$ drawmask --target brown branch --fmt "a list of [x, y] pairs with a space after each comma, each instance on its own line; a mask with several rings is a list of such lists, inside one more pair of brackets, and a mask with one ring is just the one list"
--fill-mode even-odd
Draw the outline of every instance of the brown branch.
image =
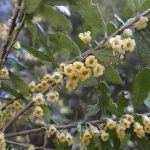
[[18, 2], [13, 14], [11, 21], [11, 23], [7, 38], [7, 39], [3, 45], [2, 46], [0, 50], [0, 69], [1, 69], [5, 60], [5, 55], [7, 55], [7, 46], [8, 48], [10, 41], [11, 43], [13, 33], [15, 29], [16, 25], [16, 21], [19, 14], [20, 10], [23, 0], [18, 0]]
[[[19, 132], [7, 134], [5, 134], [6, 139], [7, 138], [12, 137], [25, 135], [29, 134], [42, 132], [46, 131], [46, 128], [45, 127], [40, 127], [42, 128], [33, 129]], [[56, 125], [57, 130], [62, 130], [67, 129], [76, 128], [78, 124], [77, 123], [74, 123], [65, 125], [57, 126]], [[101, 123], [106, 119], [99, 119], [101, 120], [96, 120], [90, 121], [88, 122], [94, 125]], [[84, 123], [80, 124], [82, 125], [86, 124]]]
[[[107, 43], [110, 38], [120, 34], [127, 28], [131, 26], [140, 19], [141, 16], [145, 16], [149, 14], [150, 14], [150, 8], [148, 9], [142, 13], [136, 16], [128, 21], [122, 26], [114, 33], [111, 35], [107, 37], [103, 40], [101, 41], [97, 47], [92, 50], [94, 51], [98, 51], [104, 48], [105, 44]], [[33, 106], [34, 102], [30, 102], [22, 111], [15, 116], [15, 118], [8, 123], [5, 128], [4, 131], [13, 123], [25, 112], [31, 107]], [[92, 54], [92, 51], [90, 50], [88, 50], [81, 55], [83, 56], [80, 56], [70, 61], [69, 63], [71, 63], [77, 60], [82, 60], [86, 58], [89, 54]], [[45, 94], [54, 86], [55, 86], [55, 84], [53, 81], [49, 86], [49, 87], [45, 89], [42, 93]]]
[[[6, 143], [14, 145], [25, 148], [29, 148], [30, 145], [28, 144], [16, 142], [14, 141], [6, 140]], [[40, 147], [35, 147], [36, 150], [45, 150], [44, 148]], [[55, 149], [45, 149], [47, 150], [53, 150]]]
[[[57, 130], [63, 130], [67, 129], [76, 128], [78, 125], [79, 124], [82, 126], [86, 124], [86, 123], [90, 123], [94, 125], [100, 124], [105, 122], [107, 119], [108, 118], [104, 118], [102, 119], [89, 121], [85, 123], [86, 122], [80, 123], [73, 123], [65, 125], [56, 125]], [[8, 138], [17, 136], [30, 135], [28, 134], [38, 133], [46, 131], [46, 127], [39, 127], [41, 128], [32, 129], [24, 131], [17, 132], [15, 133], [11, 133], [5, 134], [5, 137]], [[150, 117], [150, 113], [146, 113], [140, 114], [136, 113], [132, 115], [135, 117], [135, 118], [140, 116], [145, 115], [149, 117]], [[113, 120], [119, 120], [123, 117], [116, 119]]]

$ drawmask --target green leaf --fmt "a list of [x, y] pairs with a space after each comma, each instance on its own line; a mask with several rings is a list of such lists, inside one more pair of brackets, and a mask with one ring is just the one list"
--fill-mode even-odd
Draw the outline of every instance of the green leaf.
[[9, 75], [12, 82], [16, 89], [21, 92], [24, 96], [28, 96], [29, 94], [28, 85], [21, 79], [16, 75], [14, 73], [10, 72], [9, 71]]
[[27, 46], [23, 44], [22, 43], [22, 48], [28, 52], [35, 57], [39, 59], [45, 61], [50, 62], [52, 61], [51, 57], [53, 56], [48, 56], [45, 52], [39, 51], [38, 52], [35, 48], [28, 46]]
[[150, 108], [150, 91], [147, 97], [144, 102], [144, 103], [147, 107], [149, 110]]
[[17, 90], [13, 89], [8, 85], [5, 84], [5, 85], [0, 86], [0, 90], [3, 91], [4, 91], [12, 95], [13, 96], [17, 97], [18, 98], [23, 98], [23, 97], [22, 93], [18, 92]]
[[100, 93], [99, 98], [99, 102], [100, 110], [102, 114], [105, 114], [108, 109], [111, 97], [110, 98], [110, 94], [109, 87], [105, 84], [107, 83], [101, 82], [99, 82], [98, 85], [98, 89]]
[[126, 98], [125, 100], [125, 96], [123, 91], [119, 96], [117, 102], [117, 115], [116, 113], [117, 117], [121, 117], [125, 112], [124, 111], [125, 107], [127, 107], [128, 102]]
[[150, 23], [148, 23], [148, 25], [145, 29], [141, 30], [135, 31], [134, 35], [136, 43], [136, 49], [138, 53], [141, 58], [144, 65], [150, 67], [150, 58], [149, 60], [150, 56]]
[[53, 50], [61, 52], [61, 55], [64, 50], [65, 50], [69, 53], [71, 53], [75, 55], [76, 56], [80, 54], [81, 53], [79, 48], [76, 44], [68, 35], [63, 33], [57, 32], [58, 33], [50, 34], [49, 35], [49, 39], [52, 45], [52, 48]]
[[150, 148], [150, 143], [149, 139], [143, 139], [145, 138], [141, 139], [138, 139], [137, 142], [137, 149], [140, 150], [149, 150]]
[[44, 114], [43, 118], [45, 123], [49, 124], [50, 122], [50, 115], [51, 117], [50, 107], [46, 105], [43, 105], [41, 106], [44, 112]]
[[97, 87], [98, 85], [97, 81], [95, 77], [91, 76], [90, 78], [84, 81], [80, 82], [80, 85], [83, 87]]
[[106, 25], [107, 31], [108, 36], [109, 35], [113, 34], [116, 30], [117, 29], [115, 25], [116, 24], [114, 24], [110, 22], [111, 23], [107, 23]]
[[140, 10], [140, 12], [142, 12], [150, 8], [150, 0], [144, 0], [144, 2], [141, 7]]
[[131, 136], [131, 134], [125, 134], [124, 138], [121, 140], [120, 150], [121, 148], [122, 150], [127, 143]]
[[117, 70], [112, 66], [108, 66], [104, 68], [106, 69], [105, 70], [103, 75], [105, 79], [112, 83], [116, 84], [120, 84], [121, 83], [121, 79]]
[[150, 91], [150, 81], [149, 83], [150, 75], [150, 68], [144, 68], [140, 70], [137, 74], [135, 78], [135, 80], [133, 86], [133, 103], [135, 106], [143, 104], [144, 101], [148, 95], [148, 94]]
[[117, 107], [116, 103], [114, 103], [112, 99], [110, 99], [108, 109], [108, 111], [116, 115], [117, 115]]
[[104, 65], [108, 65], [113, 64], [111, 65], [116, 64], [118, 63], [118, 58], [117, 57], [113, 55], [113, 53], [112, 49], [106, 49], [108, 48], [104, 49], [103, 49], [99, 51], [95, 52], [94, 53], [95, 57]]
[[35, 9], [39, 6], [42, 1], [43, 0], [28, 0], [26, 1], [27, 9], [28, 14], [29, 14], [35, 11]]
[[57, 29], [59, 29], [59, 31], [62, 30], [62, 31], [67, 30], [67, 31], [72, 29], [72, 25], [70, 21], [61, 13], [58, 11], [54, 9], [51, 6], [47, 5], [43, 5], [45, 4], [41, 5], [40, 9], [39, 10], [39, 15], [41, 15], [41, 16], [44, 20], [48, 21], [50, 27]]
[[104, 34], [105, 31], [103, 31], [107, 29], [105, 29], [105, 25], [100, 13], [100, 11], [98, 7], [98, 6], [91, 2], [93, 1], [90, 0], [82, 0], [80, 1], [73, 6], [81, 15], [83, 18], [84, 22], [83, 27], [85, 32], [87, 30], [91, 31], [94, 36], [98, 33], [100, 33]]
[[87, 106], [87, 108], [85, 116], [85, 120], [89, 118], [87, 117], [90, 117], [96, 115], [100, 110], [99, 104], [97, 102], [97, 104], [93, 106], [94, 105], [91, 105]]

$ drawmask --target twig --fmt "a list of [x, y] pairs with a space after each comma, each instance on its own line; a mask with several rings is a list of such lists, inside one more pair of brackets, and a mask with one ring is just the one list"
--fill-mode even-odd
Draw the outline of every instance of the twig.
[[6, 51], [8, 51], [7, 48], [8, 47], [10, 42], [11, 42], [13, 33], [16, 26], [16, 21], [19, 14], [20, 10], [23, 0], [18, 0], [17, 7], [16, 7], [11, 20], [11, 23], [7, 39], [5, 43], [3, 44], [1, 49], [0, 50], [0, 69], [1, 69], [6, 58], [5, 55], [7, 55], [8, 52]]
[[0, 109], [3, 111], [4, 110], [16, 100], [16, 98], [13, 99]]
[[28, 110], [32, 105], [33, 107], [34, 102], [32, 101], [21, 111], [9, 122], [8, 121], [8, 125], [7, 123], [5, 127], [3, 130], [4, 131], [14, 122], [25, 112], [27, 111], [25, 110]]
[[[103, 40], [101, 41], [97, 47], [93, 49], [93, 51], [97, 51], [101, 50], [108, 41], [110, 38], [122, 33], [125, 29], [131, 26], [140, 19], [141, 16], [145, 16], [149, 14], [150, 12], [150, 8], [148, 9], [142, 13], [136, 16], [128, 21], [122, 26], [114, 33], [111, 35], [107, 37]], [[18, 118], [31, 107], [33, 106], [34, 102], [30, 102], [20, 113], [15, 116], [15, 118], [8, 123], [5, 128], [4, 131], [14, 122], [18, 119], [16, 118]], [[78, 57], [74, 59], [69, 62], [70, 63], [74, 62], [76, 60], [82, 59], [82, 60], [86, 58], [88, 55], [92, 53], [91, 50], [88, 50], [82, 54], [82, 57]], [[49, 86], [49, 87], [45, 89], [42, 93], [44, 94], [48, 92], [54, 85], [55, 87], [55, 83], [53, 81]]]
[[[29, 148], [30, 145], [28, 144], [16, 142], [14, 141], [6, 140], [6, 143], [15, 145], [20, 147]], [[36, 150], [44, 150], [44, 148], [40, 147], [35, 147]], [[45, 149], [48, 150], [55, 150], [53, 149]]]

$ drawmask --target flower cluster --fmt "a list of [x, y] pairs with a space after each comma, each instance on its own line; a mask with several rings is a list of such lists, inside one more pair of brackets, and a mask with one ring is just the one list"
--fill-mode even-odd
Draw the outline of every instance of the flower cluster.
[[7, 69], [8, 68], [4, 68], [0, 70], [0, 79], [9, 79], [9, 73]]
[[135, 48], [136, 45], [135, 40], [129, 37], [129, 38], [122, 39], [122, 37], [118, 35], [116, 35], [116, 36], [109, 39], [109, 43], [113, 50], [113, 54], [116, 55], [120, 54], [118, 55], [122, 56], [126, 53], [124, 52], [133, 52]]
[[[43, 94], [42, 93], [38, 93], [34, 95], [32, 99], [32, 100], [36, 105], [36, 106], [33, 112], [33, 116], [38, 117], [40, 117], [44, 115], [44, 114], [43, 110], [41, 106], [45, 104], [46, 102], [46, 101]], [[59, 97], [59, 93], [55, 91], [49, 91], [46, 95], [47, 101], [52, 102], [58, 101]]]
[[81, 139], [81, 143], [84, 145], [89, 145], [90, 143], [91, 138], [92, 140], [92, 135], [89, 130], [90, 129], [86, 129], [83, 134]]
[[79, 36], [80, 40], [85, 44], [89, 44], [90, 43], [92, 39], [91, 37], [91, 33], [92, 32], [88, 31], [84, 33], [80, 33]]
[[30, 145], [28, 149], [29, 150], [35, 150], [35, 147], [32, 145]]
[[134, 22], [134, 28], [137, 28], [135, 29], [139, 30], [143, 29], [147, 27], [148, 19], [149, 18], [145, 17], [141, 16], [139, 20], [139, 22], [138, 20], [135, 24]]
[[5, 150], [6, 145], [5, 141], [5, 137], [3, 133], [1, 131], [0, 136], [0, 148], [1, 150]]
[[68, 132], [62, 132], [64, 131], [61, 132], [57, 132], [56, 136], [58, 140], [58, 141], [62, 143], [67, 142], [68, 145], [72, 145], [73, 141], [73, 139], [72, 135]]
[[60, 69], [67, 78], [66, 85], [67, 90], [70, 91], [76, 88], [78, 84], [79, 81], [84, 81], [88, 79], [92, 74], [92, 70], [93, 72], [94, 77], [98, 77], [102, 75], [105, 69], [102, 65], [98, 63], [97, 59], [93, 55], [89, 55], [85, 60], [85, 64], [79, 61], [76, 61], [72, 64], [64, 65], [63, 68], [61, 63], [60, 68]]

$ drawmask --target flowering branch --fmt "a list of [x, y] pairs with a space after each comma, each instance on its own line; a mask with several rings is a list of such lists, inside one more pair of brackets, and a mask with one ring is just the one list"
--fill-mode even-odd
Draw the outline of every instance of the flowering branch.
[[[63, 130], [68, 129], [75, 128], [79, 125], [78, 124], [82, 125], [81, 126], [86, 124], [87, 123], [89, 123], [95, 125], [100, 124], [106, 122], [107, 119], [106, 118], [102, 118], [104, 119], [94, 120], [84, 123], [84, 122], [82, 123], [73, 123], [65, 125], [57, 126], [56, 125], [57, 130]], [[46, 131], [46, 127], [39, 127], [41, 128], [32, 129], [24, 131], [22, 131], [14, 133], [5, 134], [5, 137], [8, 138], [17, 136], [21, 136], [29, 134], [38, 133]], [[150, 117], [150, 113], [146, 113], [142, 114], [133, 114], [133, 116], [136, 116], [134, 117], [138, 116], [145, 115], [149, 117]]]
[[[41, 127], [41, 128], [34, 129], [18, 132], [9, 134], [5, 134], [6, 139], [7, 138], [12, 137], [25, 135], [35, 133], [43, 132], [47, 129], [45, 127]], [[74, 123], [70, 124], [58, 126], [56, 126], [57, 130], [62, 130], [67, 129], [76, 128], [78, 124], [77, 123]], [[105, 119], [99, 119], [101, 120], [96, 120], [90, 121], [88, 122], [94, 125], [104, 122]], [[81, 123], [83, 124], [79, 124], [82, 125], [86, 123]]]
[[[15, 38], [13, 38], [13, 34], [16, 26], [16, 23], [20, 10], [23, 0], [18, 0], [18, 2], [13, 14], [11, 21], [11, 23], [7, 39], [6, 41], [2, 46], [0, 50], [0, 69], [2, 68], [3, 64], [4, 63], [6, 58], [8, 54], [8, 53], [12, 47], [14, 42], [17, 37], [20, 31], [23, 26], [24, 25], [20, 25], [20, 27], [17, 32], [19, 32], [17, 33]], [[23, 23], [21, 24], [24, 24], [24, 20]]]
[[[142, 13], [136, 16], [128, 21], [123, 25], [114, 33], [112, 35], [108, 36], [101, 41], [97, 47], [95, 47], [92, 51], [90, 50], [85, 51], [87, 52], [82, 53], [82, 55], [77, 57], [77, 58], [74, 59], [69, 62], [70, 63], [75, 62], [73, 61], [79, 60], [83, 61], [88, 55], [92, 54], [92, 52], [97, 51], [99, 51], [104, 48], [105, 44], [107, 43], [110, 38], [120, 34], [126, 29], [131, 26], [140, 19], [141, 16], [145, 16], [149, 14], [150, 14], [150, 8], [148, 9]], [[10, 126], [25, 112], [31, 107], [32, 107], [34, 103], [33, 101], [31, 102], [19, 113], [7, 124], [5, 128], [4, 131]], [[54, 85], [55, 87], [55, 82], [52, 82], [42, 93], [42, 94], [46, 94]]]

